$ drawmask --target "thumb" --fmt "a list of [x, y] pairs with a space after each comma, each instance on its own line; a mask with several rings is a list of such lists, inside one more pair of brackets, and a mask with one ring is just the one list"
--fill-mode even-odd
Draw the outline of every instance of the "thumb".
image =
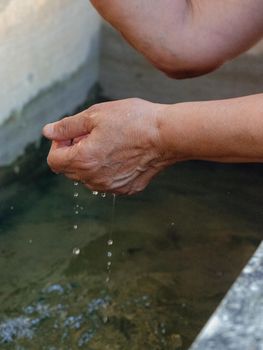
[[74, 116], [68, 117], [56, 122], [48, 124], [43, 128], [43, 135], [47, 138], [51, 140], [62, 141], [73, 139], [77, 137], [83, 136], [91, 132], [93, 128], [92, 118], [86, 113], [82, 112]]

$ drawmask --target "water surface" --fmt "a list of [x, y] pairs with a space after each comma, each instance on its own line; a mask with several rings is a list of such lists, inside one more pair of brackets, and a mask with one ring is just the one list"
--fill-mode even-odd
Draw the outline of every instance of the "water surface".
[[[176, 165], [157, 177], [144, 193], [131, 197], [117, 197], [112, 237], [111, 279], [109, 283], [104, 282], [107, 276], [107, 243], [111, 227], [112, 197], [95, 196], [80, 185], [76, 188], [80, 196], [73, 198], [75, 188], [72, 182], [49, 172], [45, 163], [47, 147], [44, 142], [40, 149], [30, 149], [26, 157], [10, 167], [1, 169], [0, 210], [0, 348], [21, 350], [32, 349], [62, 350], [77, 349], [102, 350], [106, 349], [135, 350], [187, 349], [210, 315], [218, 304], [262, 239], [263, 216], [262, 195], [262, 180], [263, 170], [261, 166], [223, 165], [195, 162]], [[79, 254], [73, 254], [74, 247], [80, 249]], [[79, 215], [75, 214], [77, 203]], [[74, 230], [75, 223], [79, 227]]]

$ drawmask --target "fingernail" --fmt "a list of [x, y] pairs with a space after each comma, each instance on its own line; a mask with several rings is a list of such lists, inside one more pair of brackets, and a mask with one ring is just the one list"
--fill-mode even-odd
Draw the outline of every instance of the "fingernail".
[[49, 123], [51, 124], [47, 124], [43, 129], [43, 132], [44, 136], [48, 137], [52, 137], [53, 133], [53, 124]]

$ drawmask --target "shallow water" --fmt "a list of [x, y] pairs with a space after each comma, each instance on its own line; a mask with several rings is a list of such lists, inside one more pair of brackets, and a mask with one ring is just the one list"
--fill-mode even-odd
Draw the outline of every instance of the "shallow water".
[[[14, 165], [10, 168], [1, 170], [3, 180], [0, 195], [0, 281], [0, 348], [22, 350], [28, 349], [67, 350], [71, 349], [110, 350], [118, 349], [125, 350], [187, 349], [210, 315], [218, 304], [262, 239], [263, 217], [262, 180], [263, 170], [261, 166], [226, 166], [195, 162], [174, 166], [159, 176], [144, 193], [131, 197], [117, 197], [112, 236], [114, 243], [111, 247], [112, 258], [110, 282], [106, 284], [108, 241], [112, 223], [112, 197], [100, 198], [79, 185], [77, 201], [79, 214], [75, 214], [73, 191], [74, 187], [71, 182], [48, 171], [44, 159], [46, 147], [40, 151], [32, 151], [25, 165]], [[73, 254], [74, 247], [80, 249], [79, 254]], [[79, 228], [73, 230], [75, 223]]]

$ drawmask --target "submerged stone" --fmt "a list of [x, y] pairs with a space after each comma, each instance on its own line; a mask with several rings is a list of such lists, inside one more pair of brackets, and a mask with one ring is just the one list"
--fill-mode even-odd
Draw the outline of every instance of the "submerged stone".
[[91, 341], [95, 334], [96, 333], [92, 330], [90, 330], [82, 334], [78, 341], [78, 346], [81, 347], [85, 345], [89, 342]]
[[39, 323], [39, 319], [31, 319], [27, 317], [21, 316], [13, 319], [9, 319], [5, 321], [0, 324], [0, 344], [9, 343], [13, 342], [15, 339], [19, 339], [23, 338], [32, 339], [34, 334], [34, 326]]
[[49, 293], [47, 294], [54, 293], [63, 294], [64, 292], [64, 288], [59, 284], [54, 284], [42, 290], [43, 293]]

